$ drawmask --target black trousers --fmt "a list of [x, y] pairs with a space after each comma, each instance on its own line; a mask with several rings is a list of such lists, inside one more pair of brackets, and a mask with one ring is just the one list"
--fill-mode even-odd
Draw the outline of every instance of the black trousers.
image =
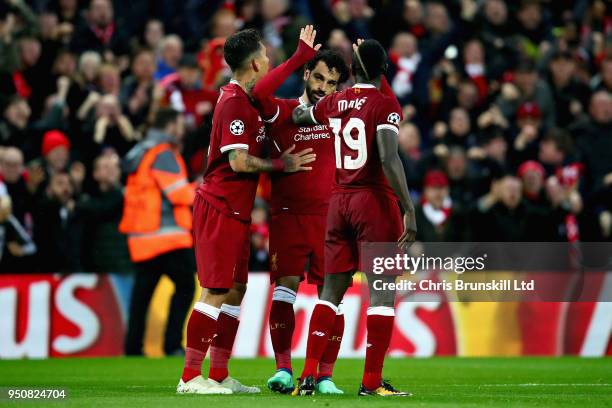
[[164, 351], [167, 355], [182, 351], [181, 344], [184, 323], [192, 302], [195, 289], [193, 253], [191, 249], [180, 249], [163, 254], [148, 261], [135, 263], [137, 271], [135, 278], [130, 305], [129, 321], [125, 344], [125, 355], [143, 355], [143, 342], [147, 312], [152, 296], [161, 276], [165, 274], [174, 282], [175, 290], [171, 300], [168, 320], [165, 333]]

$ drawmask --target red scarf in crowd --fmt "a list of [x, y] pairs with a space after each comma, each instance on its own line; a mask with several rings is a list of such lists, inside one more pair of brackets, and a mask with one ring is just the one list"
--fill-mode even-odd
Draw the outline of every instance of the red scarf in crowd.
[[101, 43], [105, 45], [105, 46], [109, 44], [112, 37], [114, 33], [115, 28], [115, 24], [112, 23], [103, 28], [97, 27], [99, 26], [91, 25], [90, 27], [95, 36], [99, 39]]

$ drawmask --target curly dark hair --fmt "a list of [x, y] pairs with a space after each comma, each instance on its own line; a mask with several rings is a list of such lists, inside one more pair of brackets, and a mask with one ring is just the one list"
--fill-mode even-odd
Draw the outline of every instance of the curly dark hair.
[[348, 79], [349, 73], [349, 69], [341, 55], [337, 52], [332, 50], [321, 50], [309, 61], [305, 64], [305, 69], [312, 71], [320, 61], [324, 62], [330, 71], [335, 69], [340, 75], [337, 83], [343, 83]]

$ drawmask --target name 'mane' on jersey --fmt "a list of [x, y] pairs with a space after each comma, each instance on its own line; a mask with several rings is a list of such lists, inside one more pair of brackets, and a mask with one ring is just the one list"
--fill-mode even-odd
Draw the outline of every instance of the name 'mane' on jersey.
[[380, 161], [376, 136], [378, 130], [386, 129], [399, 133], [400, 112], [397, 111], [397, 106], [390, 97], [383, 94], [375, 86], [368, 84], [357, 84], [350, 88], [327, 96], [320, 100], [311, 111], [314, 119], [317, 123], [327, 125], [332, 131], [334, 137], [335, 159], [336, 170], [334, 190], [379, 190], [394, 195], [393, 189], [389, 186]]

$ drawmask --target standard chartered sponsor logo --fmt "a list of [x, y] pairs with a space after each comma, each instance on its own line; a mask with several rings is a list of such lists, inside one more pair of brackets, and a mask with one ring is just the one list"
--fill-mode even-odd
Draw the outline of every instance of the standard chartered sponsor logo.
[[299, 133], [294, 135], [294, 141], [304, 141], [315, 140], [326, 139], [330, 139], [330, 137], [329, 133], [323, 133], [303, 134]]
[[327, 125], [315, 125], [313, 126], [299, 127], [296, 134], [294, 136], [294, 141], [298, 142], [301, 141], [319, 140], [324, 139], [331, 139]]

